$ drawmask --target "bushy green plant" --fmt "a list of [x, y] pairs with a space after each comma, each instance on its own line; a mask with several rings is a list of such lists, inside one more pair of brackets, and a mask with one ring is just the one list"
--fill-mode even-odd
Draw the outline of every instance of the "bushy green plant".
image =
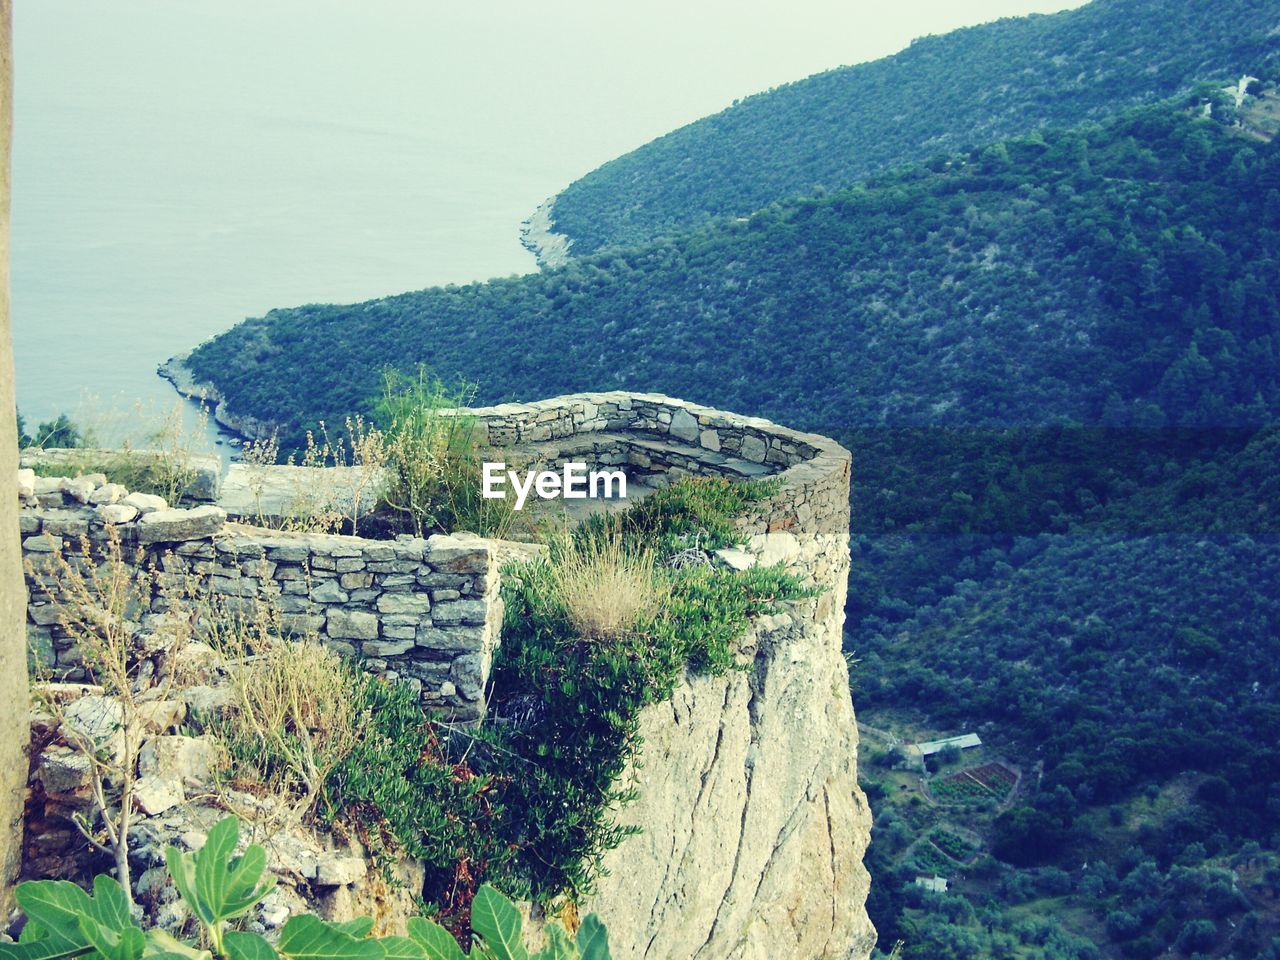
[[[549, 560], [507, 570], [503, 588], [506, 610], [503, 639], [494, 670], [499, 712], [511, 705], [527, 717], [509, 729], [503, 746], [512, 754], [526, 759], [506, 790], [506, 831], [523, 842], [514, 866], [538, 898], [589, 893], [602, 855], [630, 834], [615, 821], [617, 808], [632, 798], [619, 779], [638, 746], [638, 721], [642, 707], [667, 699], [686, 671], [715, 674], [750, 665], [738, 655], [737, 644], [753, 616], [773, 609], [777, 603], [812, 595], [778, 566], [739, 572], [706, 564], [663, 570], [667, 585], [661, 606], [606, 641], [582, 636], [564, 603], [554, 553]], [[580, 526], [571, 536], [586, 543], [604, 536], [616, 525], [633, 548], [683, 549], [690, 536], [730, 538], [734, 513], [770, 490], [756, 483], [736, 490], [726, 481], [680, 481], [652, 506], [647, 499], [617, 520], [598, 520]]]
[[501, 832], [502, 786], [508, 778], [501, 770], [477, 774], [465, 753], [443, 734], [424, 712], [417, 696], [410, 688], [357, 673], [352, 693], [354, 714], [367, 718], [360, 739], [327, 778], [320, 813], [330, 823], [341, 820], [357, 828], [366, 842], [381, 856], [401, 851], [424, 862], [426, 868], [425, 893], [436, 902], [446, 923], [465, 912], [482, 876], [500, 874], [511, 855], [511, 845]]
[[389, 483], [382, 496], [386, 505], [417, 536], [433, 532], [465, 529], [487, 535], [500, 536], [511, 523], [512, 509], [508, 500], [484, 499], [481, 488], [481, 459], [476, 438], [476, 420], [462, 411], [475, 397], [475, 387], [467, 383], [451, 387], [420, 366], [412, 378], [391, 368], [384, 372], [382, 395], [377, 408], [377, 418], [383, 426]]
[[246, 915], [275, 887], [274, 878], [264, 877], [267, 856], [261, 846], [251, 843], [240, 857], [234, 855], [239, 837], [239, 820], [229, 816], [212, 827], [201, 850], [187, 854], [170, 847], [167, 852], [167, 866], [180, 896], [198, 922], [208, 949], [180, 940], [158, 928], [146, 929], [133, 917], [123, 888], [105, 874], [95, 878], [92, 896], [68, 880], [29, 881], [18, 886], [15, 897], [28, 919], [17, 944], [0, 944], [0, 960], [213, 960], [419, 960], [610, 960], [607, 931], [596, 915], [586, 917], [573, 939], [558, 924], [548, 924], [548, 945], [532, 955], [524, 945], [520, 912], [491, 885], [479, 888], [471, 909], [471, 949], [466, 955], [448, 930], [420, 916], [407, 920], [407, 936], [369, 937], [374, 921], [366, 917], [334, 924], [305, 913], [288, 919], [276, 944], [253, 932], [227, 928]]
[[[734, 482], [720, 477], [689, 477], [680, 480], [646, 497], [624, 514], [624, 524], [630, 534], [667, 553], [691, 547], [709, 551], [730, 545], [742, 537], [735, 528], [735, 521], [746, 513], [750, 507], [776, 493], [781, 484], [776, 480]], [[589, 520], [584, 533], [594, 534], [612, 521], [600, 515]]]

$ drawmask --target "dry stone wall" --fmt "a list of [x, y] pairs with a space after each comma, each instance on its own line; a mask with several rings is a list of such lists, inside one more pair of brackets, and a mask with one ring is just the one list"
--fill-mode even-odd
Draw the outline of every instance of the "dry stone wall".
[[151, 610], [139, 614], [161, 615], [169, 606], [174, 584], [191, 574], [199, 585], [234, 608], [251, 606], [255, 598], [274, 597], [289, 629], [299, 634], [313, 633], [344, 654], [360, 657], [365, 668], [416, 687], [425, 705], [455, 720], [476, 720], [484, 714], [484, 691], [502, 620], [496, 553], [486, 540], [445, 536], [378, 541], [338, 536], [279, 533], [227, 523], [224, 511], [213, 505], [171, 510], [160, 498], [127, 491], [100, 475], [76, 478], [25, 478], [25, 496], [19, 519], [27, 568], [29, 647], [35, 660], [64, 680], [83, 677], [79, 654], [62, 624], [65, 601], [49, 561], [54, 552], [76, 557], [85, 547], [101, 556], [113, 534], [120, 539], [123, 559], [139, 569], [159, 572]]
[[621, 468], [642, 485], [657, 485], [684, 476], [718, 476], [733, 479], [777, 478], [781, 488], [743, 523], [748, 535], [801, 527], [815, 534], [848, 535], [850, 454], [829, 438], [785, 428], [766, 420], [727, 413], [658, 394], [611, 392], [576, 394], [525, 404], [508, 404], [467, 411], [478, 420], [481, 441], [501, 450], [511, 463], [552, 468], [568, 461], [586, 462], [589, 469]]
[[[628, 777], [639, 798], [620, 813], [623, 822], [641, 829], [606, 856], [606, 871], [590, 904], [608, 923], [616, 957], [634, 960], [685, 956], [708, 960], [863, 960], [876, 940], [864, 906], [870, 880], [861, 862], [870, 836], [870, 812], [856, 777], [858, 742], [841, 643], [848, 551], [850, 454], [826, 438], [656, 395], [597, 393], [471, 410], [481, 438], [512, 466], [553, 468], [569, 461], [622, 470], [643, 490], [685, 475], [778, 479], [778, 489], [743, 521], [734, 566], [784, 564], [819, 592], [755, 622], [740, 644], [751, 668], [717, 677], [688, 677], [669, 701], [646, 708], [641, 719], [643, 747]], [[193, 574], [232, 604], [275, 592], [297, 630], [314, 630], [342, 652], [360, 655], [372, 669], [418, 685], [425, 703], [466, 721], [483, 716], [485, 683], [499, 637], [498, 546], [466, 535], [385, 541], [279, 534], [229, 523], [216, 505], [181, 511], [107, 483], [102, 476], [39, 480], [26, 471], [19, 481], [24, 552], [30, 565], [28, 618], [33, 650], [68, 679], [78, 675], [77, 655], [59, 624], [54, 584], [39, 572], [42, 559], [85, 538], [99, 549], [114, 529], [145, 563], [177, 575]], [[164, 596], [157, 596], [151, 614], [164, 612]]]

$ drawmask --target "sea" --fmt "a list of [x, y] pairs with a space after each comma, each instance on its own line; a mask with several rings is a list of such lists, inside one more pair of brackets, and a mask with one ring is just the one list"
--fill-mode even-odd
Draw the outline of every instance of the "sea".
[[[1072, 4], [1031, 0], [904, 0], [893, 8], [829, 1], [649, 0], [642, 5], [611, 0], [480, 0], [465, 4], [409, 0], [19, 0], [15, 5], [15, 113], [11, 270], [18, 405], [29, 427], [64, 411], [103, 442], [138, 441], [172, 413], [177, 397], [155, 371], [162, 361], [272, 307], [363, 300], [440, 284], [469, 282], [535, 270], [535, 261], [519, 244], [519, 225], [544, 199], [603, 162], [749, 94], [835, 66], [890, 54], [921, 33]], [[202, 443], [229, 448], [235, 441], [203, 429]], [[183, 407], [189, 429], [201, 430], [193, 409]]]

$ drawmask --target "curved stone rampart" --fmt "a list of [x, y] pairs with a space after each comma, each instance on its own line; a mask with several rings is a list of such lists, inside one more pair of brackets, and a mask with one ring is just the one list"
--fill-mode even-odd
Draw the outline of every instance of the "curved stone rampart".
[[778, 478], [782, 487], [745, 520], [744, 530], [748, 535], [790, 530], [799, 533], [848, 535], [849, 519], [850, 452], [828, 438], [795, 430], [764, 420], [721, 411], [658, 394], [607, 392], [574, 394], [525, 404], [508, 404], [467, 410], [478, 421], [482, 441], [530, 465], [552, 466], [571, 460], [587, 462], [589, 467], [622, 467], [642, 487], [689, 475], [720, 476], [735, 479]]

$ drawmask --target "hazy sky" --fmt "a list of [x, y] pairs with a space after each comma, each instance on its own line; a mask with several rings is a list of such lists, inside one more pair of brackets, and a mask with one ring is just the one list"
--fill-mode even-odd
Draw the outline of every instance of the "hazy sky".
[[194, 111], [249, 110], [293, 120], [301, 116], [358, 124], [366, 111], [372, 124], [422, 123], [472, 145], [474, 134], [490, 128], [494, 144], [510, 142], [500, 127], [534, 124], [578, 145], [575, 174], [750, 93], [826, 69], [890, 54], [918, 36], [1003, 17], [1056, 11], [1080, 4], [1061, 0], [898, 0], [888, 3], [756, 0], [461, 0], [203, 0], [16, 0], [20, 110], [40, 110], [46, 97], [94, 106], [97, 80], [105, 72], [132, 97], [121, 120], [181, 101]]

